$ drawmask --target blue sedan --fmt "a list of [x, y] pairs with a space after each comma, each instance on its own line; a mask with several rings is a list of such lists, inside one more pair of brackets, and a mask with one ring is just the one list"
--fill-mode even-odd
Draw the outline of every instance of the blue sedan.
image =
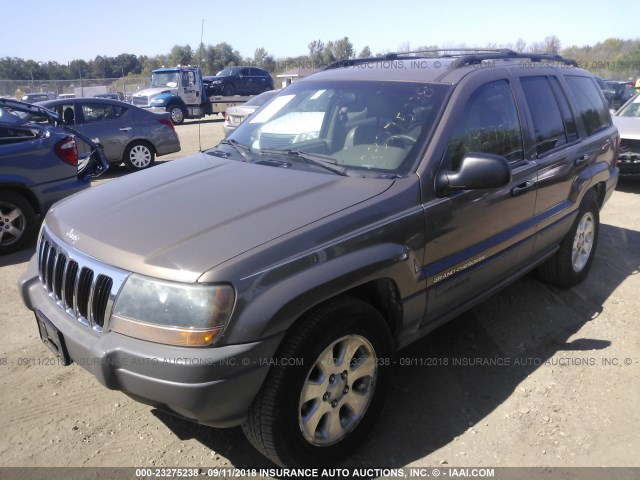
[[[40, 107], [13, 100], [0, 99], [0, 255], [16, 251], [28, 246], [35, 238], [39, 221], [54, 202], [88, 187], [92, 176], [98, 175], [108, 168], [108, 162], [102, 151], [91, 139], [72, 129], [64, 126], [62, 120], [57, 114]], [[78, 155], [76, 137], [87, 143], [93, 148], [84, 159]], [[48, 119], [49, 123], [36, 123], [26, 120], [29, 114], [37, 114]]]

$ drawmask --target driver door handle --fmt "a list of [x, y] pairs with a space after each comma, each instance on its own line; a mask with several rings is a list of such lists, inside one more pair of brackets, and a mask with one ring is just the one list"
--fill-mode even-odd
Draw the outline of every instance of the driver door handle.
[[518, 185], [511, 190], [512, 197], [513, 196], [518, 196], [523, 194], [531, 190], [535, 187], [535, 182], [533, 181], [527, 181], [523, 183]]
[[118, 129], [121, 131], [125, 131], [126, 132], [132, 130], [132, 127], [126, 127]]
[[577, 166], [583, 164], [588, 161], [590, 157], [589, 154], [583, 154], [583, 155], [576, 159], [574, 163]]

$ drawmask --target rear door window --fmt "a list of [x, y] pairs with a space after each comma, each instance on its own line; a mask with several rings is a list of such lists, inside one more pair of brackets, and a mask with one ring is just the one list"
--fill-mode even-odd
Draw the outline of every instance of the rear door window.
[[126, 111], [126, 107], [115, 106], [103, 104], [82, 104], [82, 111], [84, 119], [84, 123], [92, 123], [115, 119], [123, 115], [124, 111]]
[[527, 104], [533, 120], [536, 153], [538, 156], [543, 155], [547, 152], [565, 144], [569, 142], [563, 118], [556, 96], [553, 91], [549, 79], [545, 76], [534, 76], [530, 77], [523, 77], [521, 81]]
[[591, 78], [579, 76], [567, 75], [565, 78], [570, 91], [573, 97], [577, 111], [578, 116], [581, 120], [588, 136], [598, 131], [611, 125], [611, 119], [607, 109], [602, 99], [600, 91], [595, 83]]

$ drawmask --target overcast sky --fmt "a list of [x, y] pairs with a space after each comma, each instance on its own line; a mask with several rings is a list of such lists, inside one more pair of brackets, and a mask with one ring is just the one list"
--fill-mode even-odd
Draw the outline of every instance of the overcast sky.
[[111, 0], [107, 2], [88, 0], [0, 0], [0, 56], [66, 63], [74, 59], [92, 60], [98, 55], [114, 57], [122, 53], [152, 56], [169, 53], [173, 46], [189, 44], [194, 50], [199, 44], [204, 19], [204, 45], [228, 42], [245, 57], [252, 57], [256, 48], [263, 47], [275, 58], [308, 54], [308, 43], [317, 38], [325, 42], [348, 36], [357, 54], [366, 45], [375, 53], [428, 45], [451, 46], [463, 43], [470, 47], [482, 47], [490, 43], [500, 44], [515, 43], [520, 37], [528, 43], [542, 42], [546, 36], [557, 35], [563, 47], [593, 45], [608, 38], [639, 39], [640, 1], [610, 2], [583, 0], [541, 0], [524, 3], [513, 1], [479, 1], [457, 0], [441, 2], [410, 0], [315, 0], [311, 1], [269, 0], [180, 0], [171, 2], [164, 0]]

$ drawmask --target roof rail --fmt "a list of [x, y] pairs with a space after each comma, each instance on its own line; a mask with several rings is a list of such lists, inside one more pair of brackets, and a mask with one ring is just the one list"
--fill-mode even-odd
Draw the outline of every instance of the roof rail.
[[325, 70], [355, 66], [359, 64], [417, 58], [455, 58], [455, 60], [449, 68], [453, 69], [481, 63], [481, 61], [507, 59], [525, 59], [534, 62], [556, 62], [571, 66], [578, 67], [576, 60], [568, 59], [556, 54], [538, 53], [524, 53], [516, 52], [510, 49], [480, 49], [458, 48], [450, 48], [448, 49], [432, 49], [390, 53], [377, 57], [372, 57], [340, 60], [332, 62], [324, 67]]

